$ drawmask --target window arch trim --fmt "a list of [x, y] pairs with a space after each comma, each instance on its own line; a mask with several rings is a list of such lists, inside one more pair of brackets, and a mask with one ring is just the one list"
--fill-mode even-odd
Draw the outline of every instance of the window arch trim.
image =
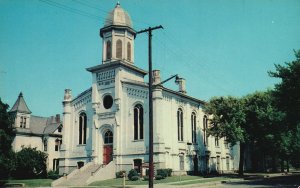
[[116, 42], [116, 58], [118, 59], [122, 59], [122, 40], [120, 39], [119, 38]]
[[177, 111], [177, 119], [178, 135], [178, 141], [183, 141], [184, 130], [183, 125], [184, 127], [183, 116], [183, 112], [182, 108], [179, 107]]
[[140, 140], [144, 139], [144, 110], [143, 105], [142, 105], [139, 103], [136, 104], [135, 104], [133, 109], [134, 119], [134, 140]]
[[79, 144], [86, 144], [87, 132], [87, 116], [85, 112], [80, 112], [79, 117]]

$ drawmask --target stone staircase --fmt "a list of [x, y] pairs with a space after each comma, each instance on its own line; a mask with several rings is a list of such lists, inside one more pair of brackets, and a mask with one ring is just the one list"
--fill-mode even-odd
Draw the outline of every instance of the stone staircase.
[[77, 169], [73, 171], [68, 175], [64, 177], [62, 177], [52, 183], [52, 187], [69, 186], [82, 186], [87, 185], [87, 180], [102, 167], [104, 167], [98, 164], [94, 164], [93, 162], [90, 162], [80, 169]]

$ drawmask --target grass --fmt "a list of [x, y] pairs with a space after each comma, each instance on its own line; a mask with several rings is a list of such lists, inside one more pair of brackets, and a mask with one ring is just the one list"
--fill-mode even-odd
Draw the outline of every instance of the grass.
[[25, 187], [49, 187], [51, 186], [51, 182], [54, 180], [50, 179], [25, 179], [23, 180], [0, 180], [0, 185], [3, 184], [7, 183], [9, 184], [20, 183], [24, 183], [25, 185]]
[[[165, 178], [167, 179], [158, 180], [154, 180], [154, 184], [172, 183], [175, 182], [186, 181], [188, 180], [194, 182], [194, 180], [199, 180], [203, 179], [202, 177], [194, 176], [174, 176], [170, 177]], [[117, 178], [119, 179], [113, 179], [101, 181], [94, 182], [89, 185], [91, 186], [119, 186], [123, 184], [123, 179], [121, 178]], [[139, 181], [134, 181], [126, 180], [125, 184], [128, 185], [147, 185], [148, 183], [148, 181], [138, 180]]]

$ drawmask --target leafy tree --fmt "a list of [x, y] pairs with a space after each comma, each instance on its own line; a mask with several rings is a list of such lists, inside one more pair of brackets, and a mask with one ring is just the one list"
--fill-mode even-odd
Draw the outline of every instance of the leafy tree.
[[212, 115], [210, 119], [211, 125], [212, 125], [208, 132], [209, 134], [220, 138], [225, 137], [230, 144], [235, 145], [238, 141], [240, 144], [240, 154], [239, 171], [239, 175], [243, 175], [244, 163], [244, 156], [245, 144], [249, 137], [245, 129], [246, 125], [246, 118], [244, 110], [244, 104], [241, 99], [229, 96], [230, 97], [215, 97], [210, 100], [205, 107], [205, 112]]
[[275, 85], [275, 88], [273, 94], [275, 98], [277, 108], [285, 113], [284, 122], [288, 127], [287, 134], [281, 137], [285, 139], [283, 139], [283, 145], [290, 146], [285, 149], [286, 155], [283, 151], [281, 154], [284, 154], [286, 158], [290, 157], [292, 164], [296, 167], [300, 166], [300, 160], [299, 156], [300, 152], [300, 50], [297, 51], [294, 51], [295, 53], [296, 60], [289, 62], [284, 65], [278, 65], [280, 64], [275, 65], [276, 71], [274, 72], [269, 72], [269, 76], [281, 79], [281, 82]]
[[281, 82], [275, 85], [274, 95], [277, 100], [277, 105], [279, 109], [286, 113], [286, 119], [289, 126], [295, 131], [300, 122], [300, 67], [300, 50], [295, 51], [296, 60], [285, 64], [285, 66], [279, 65], [280, 64], [275, 65], [277, 71], [273, 72], [269, 72], [270, 77], [280, 78]]
[[9, 107], [8, 105], [3, 103], [0, 98], [0, 168], [0, 179], [4, 179], [9, 177], [12, 170], [14, 170], [15, 166], [14, 153], [12, 150], [12, 146], [11, 145], [14, 137], [14, 133], [12, 128], [11, 123], [8, 112], [7, 111]]
[[[273, 171], [276, 171], [276, 160], [281, 149], [286, 151], [286, 145], [280, 144], [284, 138], [282, 132], [286, 131], [286, 127], [282, 123], [283, 118], [284, 114], [277, 109], [274, 104], [274, 99], [270, 90], [266, 92], [256, 92], [247, 96], [243, 97], [245, 108], [246, 121], [247, 125], [245, 128], [249, 136], [250, 145], [254, 148], [256, 154], [253, 158], [252, 168], [253, 166], [255, 171], [259, 167], [255, 164], [259, 161], [258, 156], [264, 161], [266, 156], [271, 156], [273, 163]], [[264, 167], [262, 168], [265, 170], [267, 169]]]
[[46, 167], [47, 154], [36, 149], [37, 148], [24, 147], [22, 150], [16, 153], [16, 169], [14, 172], [14, 177], [19, 178], [29, 178], [46, 177], [47, 175], [47, 165]]

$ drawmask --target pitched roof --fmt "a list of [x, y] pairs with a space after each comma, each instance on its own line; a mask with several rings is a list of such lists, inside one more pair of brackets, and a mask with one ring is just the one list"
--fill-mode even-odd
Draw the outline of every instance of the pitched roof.
[[23, 95], [21, 91], [20, 93], [17, 100], [10, 111], [8, 112], [17, 112], [31, 114], [31, 112], [28, 107], [23, 97]]

